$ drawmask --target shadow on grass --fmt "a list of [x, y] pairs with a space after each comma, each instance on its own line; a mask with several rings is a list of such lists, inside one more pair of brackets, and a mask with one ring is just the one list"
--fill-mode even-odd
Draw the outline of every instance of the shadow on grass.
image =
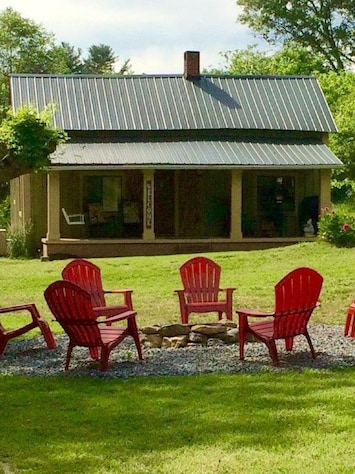
[[[0, 439], [0, 449], [3, 461], [16, 469], [43, 473], [74, 472], [160, 472], [157, 467], [164, 457], [192, 448], [198, 450], [219, 446], [223, 449], [260, 449], [268, 451], [279, 449], [292, 451], [300, 443], [295, 433], [305, 432], [313, 440], [346, 431], [353, 433], [355, 422], [352, 416], [355, 381], [355, 368], [333, 371], [314, 371], [228, 375], [211, 375], [130, 379], [124, 380], [100, 380], [88, 378], [48, 378], [0, 377], [0, 391], [2, 403]], [[128, 468], [133, 463], [140, 463], [139, 458], [150, 461], [150, 467], [145, 471], [144, 467]]]

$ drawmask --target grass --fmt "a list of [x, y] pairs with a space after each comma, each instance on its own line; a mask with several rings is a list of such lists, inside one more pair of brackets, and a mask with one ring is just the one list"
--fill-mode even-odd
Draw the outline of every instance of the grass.
[[[266, 310], [272, 309], [274, 304], [273, 286], [290, 270], [299, 266], [309, 266], [319, 271], [325, 277], [321, 297], [322, 307], [312, 315], [312, 322], [320, 322], [343, 324], [344, 314], [349, 303], [355, 297], [355, 287], [353, 278], [355, 255], [355, 248], [349, 249], [333, 247], [325, 243], [302, 243], [292, 246], [261, 251], [228, 252], [207, 254], [222, 266], [222, 287], [231, 286], [236, 288], [234, 295], [234, 307], [248, 306]], [[132, 288], [135, 307], [138, 313], [138, 320], [140, 325], [162, 322], [179, 322], [178, 302], [174, 290], [181, 287], [178, 268], [189, 256], [185, 255], [93, 259], [101, 268], [104, 287], [108, 289], [119, 288]], [[49, 321], [51, 317], [43, 296], [44, 289], [52, 282], [60, 278], [61, 271], [67, 261], [40, 262], [39, 260], [13, 260], [2, 258], [0, 262], [4, 270], [0, 276], [0, 284], [1, 306], [10, 305], [22, 302], [33, 301], [37, 304], [40, 312]], [[60, 330], [57, 324], [51, 324], [55, 333]], [[108, 302], [114, 302], [116, 297], [108, 295]], [[216, 316], [207, 316], [214, 321]]]
[[47, 474], [72, 473], [168, 474], [172, 472], [180, 474], [293, 473], [354, 473], [355, 461], [352, 454], [355, 425], [353, 393], [355, 388], [355, 370], [348, 369], [335, 372], [269, 373], [230, 376], [212, 375], [189, 377], [170, 377], [122, 380], [102, 380], [86, 378], [38, 378], [12, 377], [2, 378], [0, 390], [2, 403], [0, 439], [1, 462], [13, 472], [26, 472]]
[[[310, 370], [299, 372], [191, 376], [187, 377], [155, 377], [109, 380], [67, 375], [46, 378], [14, 376], [0, 376], [1, 413], [0, 418], [0, 473], [64, 473], [175, 474], [296, 473], [355, 473], [355, 461], [352, 454], [355, 431], [355, 368], [335, 371]], [[208, 254], [222, 265], [222, 286], [236, 286], [234, 306], [250, 306], [266, 309], [273, 307], [273, 286], [288, 270], [305, 265], [315, 268], [325, 277], [321, 296], [322, 306], [312, 317], [313, 322], [343, 324], [347, 306], [354, 296], [353, 263], [355, 259], [355, 249], [341, 249], [318, 243], [305, 243], [289, 247], [260, 251]], [[140, 325], [158, 322], [175, 322], [179, 320], [178, 305], [173, 289], [181, 287], [177, 268], [188, 255], [118, 258], [94, 260], [101, 268], [106, 288], [132, 287]], [[35, 301], [42, 315], [49, 320], [50, 316], [42, 296], [47, 285], [58, 278], [66, 261], [41, 262], [37, 260], [15, 260], [1, 259], [0, 292], [3, 306], [29, 301]], [[59, 332], [58, 325], [51, 323], [54, 332]]]

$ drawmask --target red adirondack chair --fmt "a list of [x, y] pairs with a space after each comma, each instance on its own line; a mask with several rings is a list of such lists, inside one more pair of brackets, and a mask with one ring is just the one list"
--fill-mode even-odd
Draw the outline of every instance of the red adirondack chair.
[[[188, 321], [190, 313], [198, 313], [217, 312], [220, 320], [224, 312], [227, 319], [232, 319], [232, 299], [234, 288], [230, 288], [220, 289], [220, 283], [221, 267], [212, 260], [205, 257], [195, 257], [185, 262], [180, 268], [180, 274], [184, 289], [182, 290], [175, 290], [179, 298], [181, 320], [183, 324], [188, 324]], [[225, 293], [225, 300], [219, 300], [220, 291]]]
[[[318, 300], [323, 281], [323, 277], [319, 273], [312, 269], [305, 267], [301, 267], [292, 271], [283, 278], [275, 287], [275, 309], [273, 313], [266, 313], [246, 308], [241, 308], [236, 311], [239, 317], [239, 343], [240, 359], [244, 360], [244, 346], [247, 334], [250, 334], [266, 344], [268, 348], [270, 356], [275, 366], [279, 366], [279, 359], [275, 341], [284, 338], [287, 351], [292, 351], [294, 338], [299, 335], [305, 335], [309, 345], [313, 360], [316, 355], [307, 327], [308, 322], [311, 316], [313, 311], [318, 305]], [[263, 322], [257, 322], [249, 323], [248, 317], [257, 318], [263, 318]]]
[[354, 338], [355, 336], [355, 301], [353, 301], [349, 306], [348, 308], [346, 320], [344, 328], [344, 336], [349, 336]]
[[69, 337], [69, 341], [65, 365], [65, 370], [68, 370], [73, 348], [77, 346], [88, 347], [91, 355], [94, 359], [99, 360], [101, 371], [106, 371], [108, 366], [108, 361], [110, 353], [123, 339], [129, 336], [133, 337], [140, 361], [143, 357], [135, 318], [137, 313], [133, 311], [127, 311], [118, 315], [109, 318], [109, 322], [126, 321], [127, 327], [108, 326], [105, 321], [98, 321], [92, 303], [90, 294], [85, 290], [74, 283], [64, 280], [53, 282], [46, 290], [44, 295], [48, 305], [55, 318], [62, 327]]
[[22, 311], [27, 311], [31, 314], [32, 321], [18, 328], [6, 330], [4, 326], [0, 323], [0, 357], [2, 356], [9, 340], [24, 334], [29, 331], [38, 327], [42, 334], [49, 349], [54, 349], [56, 346], [55, 340], [47, 322], [40, 315], [34, 302], [25, 304], [0, 308], [0, 314], [17, 312]]
[[[96, 316], [105, 316], [109, 318], [127, 311], [133, 311], [132, 298], [132, 290], [128, 289], [104, 290], [102, 285], [101, 272], [100, 268], [94, 264], [84, 259], [75, 259], [67, 264], [62, 271], [62, 278], [78, 285], [84, 289], [90, 294], [92, 303]], [[105, 298], [105, 294], [119, 294], [123, 295], [123, 303], [116, 305], [111, 305], [107, 306]]]

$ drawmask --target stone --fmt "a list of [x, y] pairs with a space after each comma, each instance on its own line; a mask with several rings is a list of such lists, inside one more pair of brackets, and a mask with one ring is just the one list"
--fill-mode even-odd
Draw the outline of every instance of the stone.
[[218, 324], [222, 324], [226, 326], [228, 328], [238, 328], [238, 323], [231, 320], [225, 319], [227, 318], [222, 318], [219, 322]]
[[144, 334], [157, 334], [161, 326], [157, 324], [152, 326], [147, 326], [140, 328], [140, 331]]
[[216, 335], [215, 337], [223, 341], [224, 343], [229, 344], [235, 343], [238, 342], [239, 338], [238, 339], [239, 334], [238, 329], [234, 328], [227, 331], [227, 333]]
[[142, 334], [140, 338], [141, 342], [145, 347], [152, 348], [160, 348], [162, 345], [163, 338], [161, 335], [157, 334]]
[[207, 342], [208, 337], [206, 335], [198, 333], [192, 332], [190, 332], [189, 336], [189, 340], [190, 342], [204, 344], [204, 346]]
[[196, 325], [192, 326], [191, 331], [197, 333], [203, 334], [209, 336], [211, 336], [219, 334], [226, 333], [227, 329], [226, 326], [219, 324], [199, 324], [201, 325]]
[[183, 347], [187, 347], [186, 346], [188, 342], [188, 338], [187, 335], [179, 335], [181, 336], [169, 337], [164, 337], [162, 343], [162, 348], [171, 348], [175, 349]]
[[186, 335], [190, 333], [190, 329], [189, 325], [179, 324], [171, 324], [169, 325], [163, 325], [159, 328], [158, 332], [161, 336], [166, 337], [173, 337], [177, 336]]

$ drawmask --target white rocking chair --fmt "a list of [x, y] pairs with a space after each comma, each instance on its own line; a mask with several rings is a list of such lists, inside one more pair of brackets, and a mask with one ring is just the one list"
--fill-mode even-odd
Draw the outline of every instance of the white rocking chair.
[[62, 208], [62, 212], [68, 225], [85, 225], [85, 221], [84, 214], [70, 214], [70, 215], [66, 212], [65, 208]]

